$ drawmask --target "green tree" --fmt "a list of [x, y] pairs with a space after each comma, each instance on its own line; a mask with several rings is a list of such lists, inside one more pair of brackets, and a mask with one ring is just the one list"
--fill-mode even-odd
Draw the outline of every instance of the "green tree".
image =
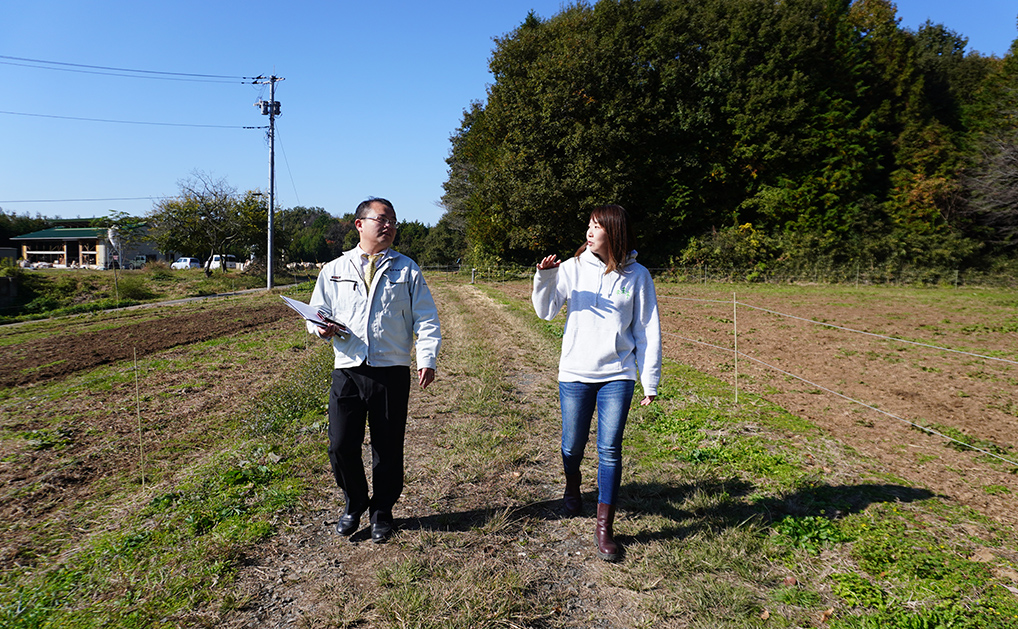
[[971, 142], [974, 148], [971, 163], [964, 179], [967, 196], [963, 210], [969, 233], [985, 242], [989, 252], [1012, 257], [1018, 249], [1018, 87], [1018, 37], [1012, 43], [1008, 53], [1003, 59], [997, 60], [980, 87], [973, 109], [971, 125], [977, 133]]
[[210, 264], [213, 254], [245, 256], [246, 252], [263, 252], [266, 245], [265, 228], [267, 221], [267, 208], [260, 193], [251, 190], [242, 197], [223, 179], [214, 179], [206, 173], [195, 171], [190, 178], [180, 181], [180, 197], [158, 201], [148, 215], [151, 237], [163, 251], [168, 251], [207, 254], [205, 272], [211, 274]]
[[107, 230], [107, 238], [114, 249], [119, 259], [118, 266], [123, 266], [124, 262], [129, 262], [137, 244], [147, 237], [147, 224], [144, 219], [130, 215], [121, 211], [112, 210], [104, 217], [97, 217], [90, 222], [91, 226]]
[[284, 259], [289, 262], [323, 262], [332, 258], [328, 240], [328, 230], [337, 220], [320, 207], [307, 208], [300, 205], [280, 212], [276, 216], [276, 232], [275, 243], [285, 255]]
[[866, 209], [876, 163], [871, 157], [879, 154], [880, 135], [858, 97], [865, 62], [860, 58], [856, 38], [843, 22], [847, 3], [804, 0], [777, 3], [742, 2], [717, 7], [722, 16], [713, 30], [711, 64], [727, 75], [724, 101], [718, 116], [723, 132], [717, 140], [722, 158], [711, 167], [732, 190], [740, 191], [731, 210], [735, 225], [750, 223], [769, 231], [808, 231], [826, 234], [830, 246], [857, 228]]
[[347, 213], [337, 219], [334, 219], [326, 231], [326, 241], [329, 251], [328, 260], [336, 258], [355, 246], [359, 240], [359, 234], [354, 225], [354, 213]]
[[10, 240], [13, 237], [26, 234], [44, 229], [50, 224], [50, 220], [38, 214], [34, 219], [27, 214], [19, 215], [13, 212], [9, 213], [0, 208], [0, 246], [9, 247], [15, 247], [14, 241]]
[[418, 263], [424, 266], [446, 266], [459, 265], [466, 254], [467, 244], [463, 221], [457, 219], [455, 214], [446, 212], [436, 225], [430, 228], [423, 244]]
[[543, 23], [532, 15], [509, 36], [499, 39], [490, 64], [495, 79], [485, 104], [473, 104], [453, 140], [446, 206], [464, 212], [473, 249], [502, 258], [525, 262], [544, 251], [572, 252], [580, 238], [591, 205], [613, 201], [629, 207], [642, 242], [658, 244], [644, 253], [648, 261], [663, 261], [693, 233], [751, 220], [773, 226], [848, 231], [858, 222], [859, 194], [877, 167], [866, 157], [880, 137], [853, 101], [859, 88], [853, 60], [838, 55], [851, 42], [842, 22], [848, 3], [819, 0], [792, 0], [780, 3], [745, 0], [634, 2], [601, 0], [594, 7], [578, 3]]
[[[697, 113], [698, 91], [689, 87], [701, 60], [695, 43], [673, 32], [685, 26], [681, 15], [665, 22], [666, 4], [650, 2], [602, 2], [593, 7], [578, 2], [550, 20], [542, 21], [532, 14], [511, 35], [499, 39], [490, 64], [495, 79], [485, 104], [474, 103], [452, 141], [449, 178], [443, 200], [449, 210], [465, 216], [467, 234], [474, 246], [470, 254], [526, 262], [547, 251], [571, 252], [581, 240], [590, 206], [616, 201], [628, 206], [648, 241], [679, 225], [659, 208], [686, 202], [668, 187], [676, 171], [695, 167], [694, 148], [702, 128]], [[680, 14], [695, 4], [675, 4]]]
[[543, 253], [569, 254], [579, 242], [590, 205], [614, 201], [631, 209], [644, 261], [661, 263], [678, 254], [691, 239], [734, 229], [731, 240], [743, 239], [746, 224], [766, 247], [752, 248], [754, 260], [825, 257], [833, 264], [876, 258], [956, 264], [977, 248], [959, 229], [972, 217], [959, 214], [966, 194], [960, 176], [976, 145], [972, 132], [998, 108], [1008, 84], [1000, 68], [1009, 62], [964, 53], [966, 39], [940, 25], [927, 24], [915, 32], [901, 29], [891, 0], [602, 0], [594, 4], [576, 2], [545, 21], [530, 13], [520, 26], [497, 41], [489, 64], [494, 78], [484, 102], [471, 103], [452, 139], [444, 201], [447, 214], [462, 222], [471, 260], [530, 262]]
[[421, 256], [424, 244], [428, 236], [430, 228], [419, 221], [400, 222], [392, 248], [409, 257], [420, 264]]
[[354, 219], [352, 212], [336, 218], [322, 208], [297, 206], [277, 213], [277, 234], [276, 243], [289, 262], [310, 262], [319, 263], [328, 261], [340, 256], [343, 252], [357, 244], [357, 233], [353, 223]]

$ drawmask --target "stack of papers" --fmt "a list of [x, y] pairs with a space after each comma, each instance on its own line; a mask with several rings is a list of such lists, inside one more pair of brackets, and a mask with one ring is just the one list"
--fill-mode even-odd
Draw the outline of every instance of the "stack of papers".
[[289, 298], [285, 296], [281, 296], [285, 303], [299, 314], [304, 319], [311, 322], [320, 327], [325, 328], [331, 323], [339, 327], [343, 335], [349, 333], [348, 328], [343, 324], [327, 317], [320, 311], [303, 302]]

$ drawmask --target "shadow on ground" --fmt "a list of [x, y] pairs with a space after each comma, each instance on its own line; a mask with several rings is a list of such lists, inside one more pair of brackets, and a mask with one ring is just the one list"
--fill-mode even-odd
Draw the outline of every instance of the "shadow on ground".
[[[740, 479], [707, 479], [694, 482], [673, 484], [651, 483], [634, 483], [621, 487], [619, 510], [623, 513], [661, 516], [670, 523], [657, 530], [619, 538], [628, 541], [647, 542], [668, 539], [682, 539], [703, 531], [715, 531], [752, 522], [769, 527], [787, 517], [817, 516], [836, 519], [862, 511], [873, 503], [906, 503], [931, 499], [938, 496], [927, 489], [888, 484], [814, 485], [778, 496], [749, 502], [747, 498], [756, 490], [753, 484]], [[396, 519], [397, 528], [406, 531], [466, 532], [480, 529], [499, 517], [509, 522], [531, 519], [555, 520], [565, 518], [559, 500], [548, 500], [516, 506], [498, 506], [437, 514], [419, 518]], [[593, 517], [597, 491], [584, 493], [584, 517]], [[370, 538], [370, 527], [364, 527], [350, 539], [354, 541]]]

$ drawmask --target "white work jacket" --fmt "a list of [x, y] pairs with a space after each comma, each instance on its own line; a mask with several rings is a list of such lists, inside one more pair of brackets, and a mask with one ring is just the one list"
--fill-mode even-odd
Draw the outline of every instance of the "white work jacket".
[[[410, 366], [415, 334], [417, 368], [435, 368], [441, 340], [440, 328], [436, 306], [418, 265], [411, 259], [390, 249], [378, 263], [370, 289], [366, 287], [361, 272], [361, 250], [356, 247], [322, 267], [309, 304], [329, 318], [345, 325], [351, 331], [343, 338], [334, 335], [332, 342], [335, 354], [335, 368], [347, 368], [365, 364], [372, 366]], [[307, 323], [308, 333], [316, 333], [316, 325]]]

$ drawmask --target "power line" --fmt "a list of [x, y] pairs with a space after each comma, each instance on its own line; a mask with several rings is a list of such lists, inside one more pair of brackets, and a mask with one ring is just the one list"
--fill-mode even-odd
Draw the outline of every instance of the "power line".
[[268, 128], [263, 126], [247, 126], [225, 125], [198, 124], [180, 123], [172, 123], [137, 121], [90, 118], [20, 112], [4, 111], [0, 111], [0, 114], [24, 116], [61, 119], [80, 121], [112, 123], [157, 126], [187, 127], [208, 128], [241, 129], [263, 129]]
[[142, 76], [122, 73], [81, 70], [66, 68], [35, 66], [27, 64], [0, 61], [0, 64], [33, 68], [38, 69], [79, 73], [106, 76], [162, 80], [190, 82], [195, 83], [238, 84], [244, 84], [248, 81], [209, 79], [196, 79], [166, 76]]
[[107, 198], [64, 199], [45, 199], [23, 200], [0, 200], [0, 204], [5, 203], [60, 203], [83, 202], [112, 201], [154, 200], [160, 199], [173, 198], [166, 196], [148, 196], [144, 197], [129, 197]]
[[280, 140], [280, 147], [283, 154], [284, 160], [295, 195], [297, 201], [297, 205], [301, 205], [299, 197], [293, 178], [292, 174], [281, 139], [278, 133], [278, 126], [277, 128], [277, 136]]
[[[265, 78], [261, 76], [254, 77], [188, 73], [132, 69], [32, 59], [0, 55], [0, 63], [40, 69], [57, 70], [134, 78], [146, 78], [168, 80], [178, 80], [204, 82], [252, 82]], [[44, 65], [28, 65], [30, 64], [46, 64]]]

